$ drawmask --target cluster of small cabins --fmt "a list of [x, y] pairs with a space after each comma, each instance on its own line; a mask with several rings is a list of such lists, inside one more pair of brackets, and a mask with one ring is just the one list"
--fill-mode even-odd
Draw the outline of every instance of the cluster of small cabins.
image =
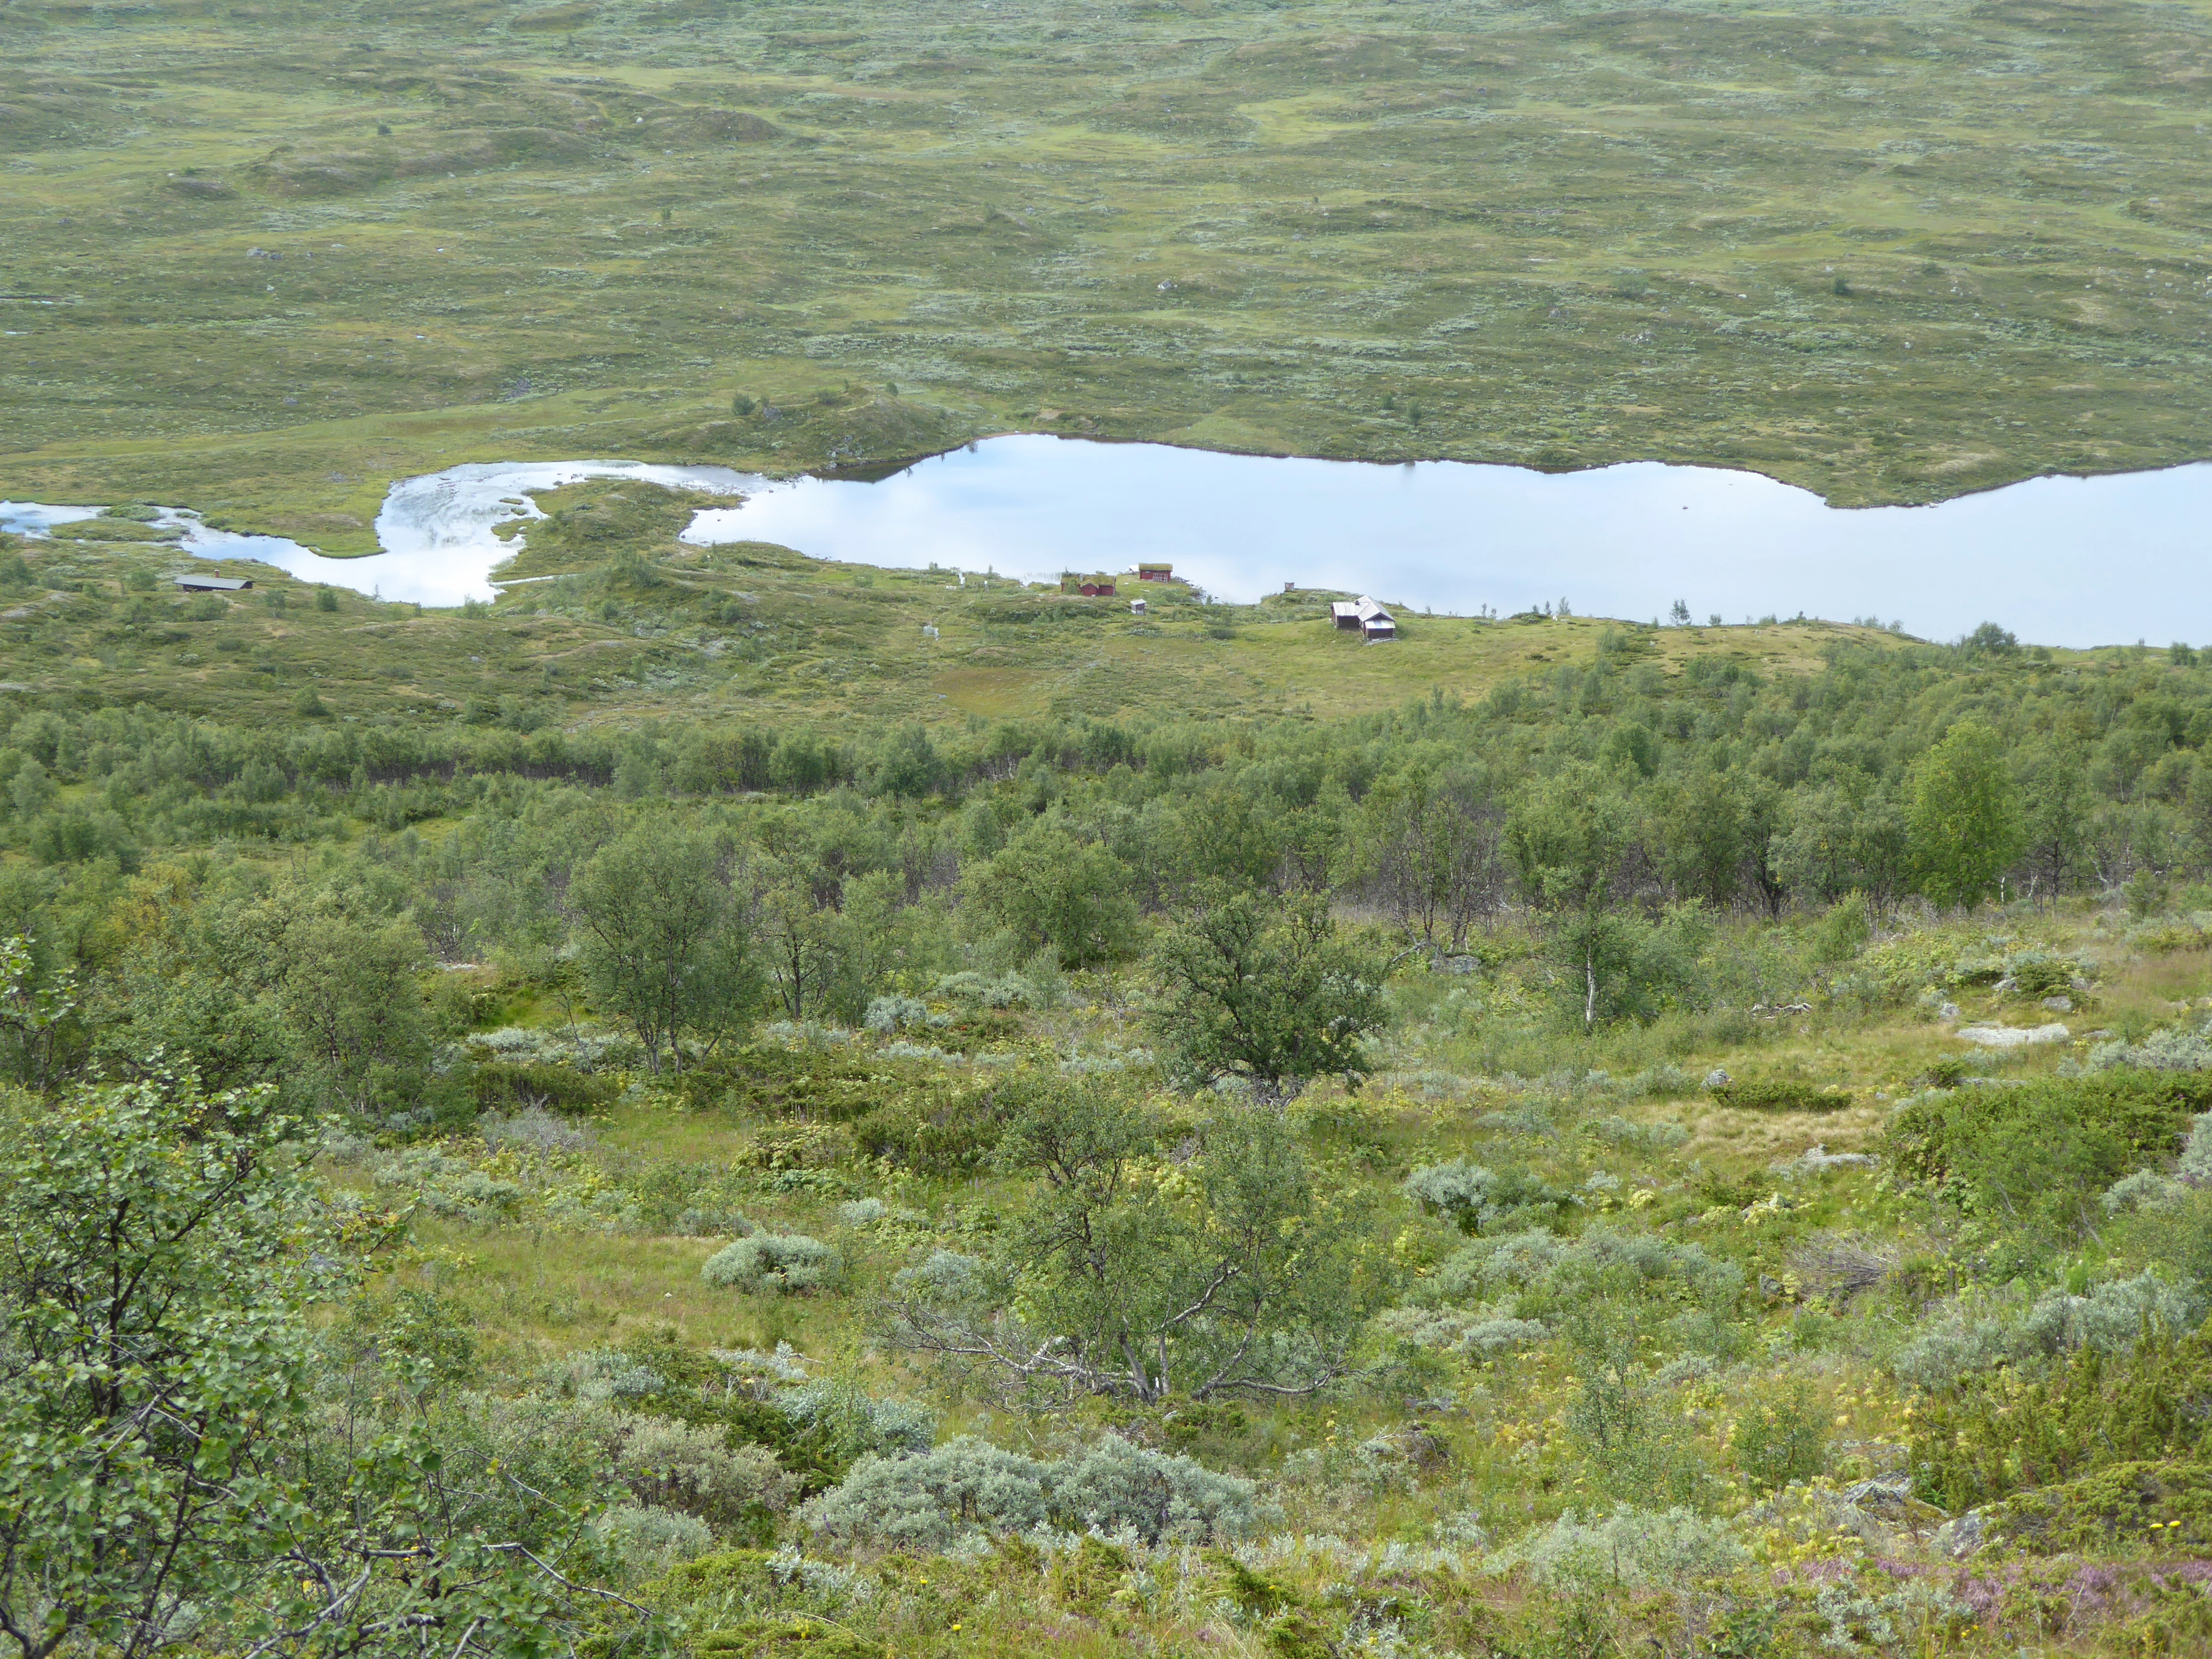
[[[1060, 583], [1062, 592], [1086, 597], [1115, 597], [1117, 577], [1105, 574], [1086, 575], [1064, 572]], [[1171, 564], [1164, 562], [1141, 562], [1121, 573], [1140, 582], [1165, 582], [1174, 580]]]
[[[1368, 641], [1390, 641], [1397, 636], [1396, 623], [1388, 610], [1372, 597], [1363, 595], [1355, 599], [1334, 601], [1330, 607], [1335, 629], [1358, 632]], [[1062, 594], [1088, 598], [1116, 598], [1117, 577], [1109, 574], [1081, 574], [1066, 571], [1060, 580]], [[1121, 574], [1141, 582], [1166, 582], [1174, 580], [1171, 564], [1164, 562], [1139, 562]], [[1129, 602], [1133, 614], [1146, 614], [1146, 600], [1137, 597]], [[1285, 593], [1296, 592], [1296, 584], [1285, 582]]]

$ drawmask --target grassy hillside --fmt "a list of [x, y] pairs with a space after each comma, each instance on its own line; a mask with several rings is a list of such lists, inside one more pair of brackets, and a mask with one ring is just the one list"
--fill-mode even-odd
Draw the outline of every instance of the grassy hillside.
[[[252, 1480], [205, 1482], [174, 1592], [193, 1599], [197, 1651], [245, 1655], [282, 1627], [304, 1656], [420, 1620], [440, 1651], [849, 1659], [1026, 1651], [1333, 1659], [2113, 1656], [2203, 1650], [2212, 1491], [2212, 667], [2191, 649], [2053, 653], [1986, 627], [1955, 646], [1808, 623], [1718, 629], [1414, 617], [1387, 647], [1339, 635], [1312, 594], [1232, 608], [1154, 588], [1149, 616], [976, 575], [828, 566], [772, 546], [684, 547], [684, 497], [604, 480], [550, 493], [498, 603], [426, 614], [254, 574], [251, 594], [175, 596], [164, 532], [118, 513], [0, 552], [0, 1306], [10, 1525], [43, 1554], [35, 1583], [0, 1565], [0, 1613], [97, 1571], [135, 1583], [161, 1553], [74, 1546], [84, 1515], [143, 1542], [177, 1446], [237, 1448]], [[87, 1639], [155, 1641], [151, 1616], [88, 1597]], [[107, 1378], [176, 1406], [103, 1408]]]
[[1015, 428], [1357, 458], [1447, 457], [1571, 466], [1641, 457], [1753, 466], [1850, 502], [1929, 500], [2042, 471], [2159, 465], [2204, 455], [2206, 18], [2195, 5], [1923, 4], [1890, 9], [1189, 3], [1106, 7], [714, 4], [40, 4], [0, 8], [0, 147], [9, 151], [0, 476], [19, 497], [172, 500], [337, 552], [362, 551], [386, 482], [463, 459], [624, 454], [785, 469], [914, 455], [974, 434]]

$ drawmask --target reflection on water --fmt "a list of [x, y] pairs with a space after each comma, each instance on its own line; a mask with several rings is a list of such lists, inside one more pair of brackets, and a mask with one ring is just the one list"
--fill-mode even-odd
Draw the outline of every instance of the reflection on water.
[[[526, 494], [593, 477], [625, 477], [742, 497], [741, 505], [700, 513], [684, 535], [696, 543], [769, 539], [823, 558], [889, 566], [990, 569], [1039, 579], [1163, 559], [1212, 594], [1249, 602], [1285, 584], [1370, 592], [1402, 608], [1507, 613], [1566, 599], [1578, 613], [1656, 620], [1680, 599], [1697, 621], [1795, 615], [1893, 619], [1923, 637], [1952, 637], [1992, 619], [2036, 641], [2079, 646], [2148, 638], [2212, 642], [2212, 595], [2198, 574], [2212, 540], [2212, 465], [2087, 478], [2045, 477], [1930, 507], [1835, 510], [1810, 493], [1745, 471], [1638, 463], [1565, 474], [1443, 461], [1393, 465], [1261, 457], [1024, 435], [984, 441], [873, 483], [809, 477], [778, 482], [724, 469], [605, 461], [466, 465], [393, 483], [375, 523], [381, 555], [329, 560], [286, 539], [214, 532], [187, 513], [168, 514], [191, 553], [264, 561], [307, 579], [434, 605], [489, 596], [489, 574], [515, 550], [495, 529], [539, 514]], [[0, 526], [41, 533], [92, 515], [94, 509], [0, 502]]]
[[83, 521], [100, 515], [100, 507], [54, 505], [0, 500], [0, 532], [37, 536], [46, 534], [56, 526]]
[[[494, 596], [489, 573], [514, 555], [520, 544], [494, 533], [501, 525], [544, 516], [525, 492], [550, 489], [590, 477], [633, 477], [665, 486], [732, 495], [763, 486], [768, 481], [720, 467], [658, 465], [625, 461], [586, 460], [571, 462], [468, 464], [397, 482], [390, 489], [374, 525], [382, 553], [351, 559], [327, 558], [286, 538], [240, 534], [210, 528], [187, 509], [163, 509], [157, 521], [182, 529], [180, 547], [202, 557], [260, 561], [300, 578], [398, 600], [443, 607]], [[98, 509], [0, 503], [0, 527], [40, 532], [96, 515]]]
[[1808, 492], [1750, 472], [1641, 463], [1562, 474], [1443, 461], [1395, 465], [1226, 455], [1158, 446], [1018, 436], [987, 441], [872, 483], [805, 478], [775, 486], [734, 508], [702, 514], [686, 536], [699, 540], [763, 538], [828, 558], [1045, 576], [1162, 559], [1215, 595], [1248, 602], [1285, 584], [1366, 592], [1403, 607], [1506, 614], [1566, 598], [1577, 613], [1657, 620], [1680, 599], [1698, 622], [1806, 614], [1837, 619], [1877, 615], [1923, 637], [1954, 637], [1990, 618], [2031, 641], [2066, 645], [2212, 638], [2212, 592], [2198, 575], [2212, 544], [2212, 465], [2090, 478], [2044, 477], [1931, 507], [1836, 510]]

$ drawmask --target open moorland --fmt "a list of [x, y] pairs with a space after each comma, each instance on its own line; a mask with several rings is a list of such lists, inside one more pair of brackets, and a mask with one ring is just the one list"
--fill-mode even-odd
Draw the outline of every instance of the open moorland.
[[896, 3], [9, 3], [2, 8], [0, 477], [17, 497], [179, 502], [335, 552], [362, 552], [386, 482], [461, 459], [616, 454], [784, 469], [881, 462], [1010, 428], [1348, 457], [1451, 457], [1567, 467], [1645, 457], [1755, 467], [1850, 503], [1934, 499], [2045, 471], [2150, 467], [2206, 455], [2208, 19], [2201, 4], [1646, 5]]

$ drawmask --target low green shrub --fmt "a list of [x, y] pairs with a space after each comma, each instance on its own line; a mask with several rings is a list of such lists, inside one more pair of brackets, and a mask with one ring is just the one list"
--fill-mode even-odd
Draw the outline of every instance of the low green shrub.
[[2154, 1542], [2162, 1548], [2212, 1547], [2212, 1463], [2192, 1459], [2118, 1462], [2069, 1481], [2018, 1493], [1996, 1505], [1988, 1516], [1989, 1531], [1996, 1537], [2043, 1553], [2109, 1549], [2116, 1545]]
[[844, 1126], [832, 1123], [804, 1122], [763, 1127], [755, 1134], [746, 1158], [755, 1168], [775, 1170], [830, 1168], [846, 1160], [854, 1152], [854, 1138]]
[[2087, 1345], [2039, 1382], [2004, 1369], [1972, 1374], [1921, 1403], [1909, 1432], [1916, 1489], [1931, 1501], [1953, 1510], [1982, 1504], [2027, 1489], [2074, 1481], [2117, 1464], [2137, 1468], [2178, 1457], [2198, 1457], [2212, 1446], [2212, 1329], [2181, 1337], [2145, 1318], [2133, 1346], [2116, 1353]]
[[2070, 992], [2075, 978], [2082, 974], [2082, 966], [2076, 959], [2036, 950], [2018, 951], [2008, 959], [2005, 978], [2020, 994], [2037, 999]]
[[852, 1123], [854, 1137], [863, 1152], [916, 1173], [951, 1177], [976, 1174], [988, 1167], [1012, 1124], [1024, 1113], [1040, 1109], [1050, 1112], [1080, 1086], [1059, 1076], [1025, 1070], [1015, 1070], [986, 1085], [901, 1092]]
[[1890, 1122], [1883, 1150], [1897, 1170], [1909, 1180], [1954, 1182], [1970, 1206], [2021, 1224], [2071, 1233], [2094, 1224], [2094, 1194], [2160, 1156], [2176, 1152], [2193, 1115], [2212, 1108], [2212, 1073], [2126, 1070], [1924, 1097], [1906, 1104]]
[[901, 1097], [853, 1122], [853, 1137], [861, 1152], [918, 1174], [950, 1177], [976, 1174], [988, 1167], [1011, 1120], [1011, 1114], [992, 1092], [945, 1094], [933, 1097]]
[[730, 1626], [706, 1632], [691, 1638], [690, 1651], [699, 1659], [882, 1659], [885, 1650], [882, 1644], [856, 1634], [843, 1625], [804, 1614], [786, 1614], [744, 1619]]
[[1806, 1383], [1801, 1382], [1748, 1402], [1737, 1417], [1734, 1448], [1736, 1464], [1757, 1491], [1773, 1492], [1820, 1474], [1826, 1466], [1829, 1439], [1826, 1415]]
[[1623, 1504], [1606, 1516], [1585, 1518], [1572, 1510], [1489, 1559], [1488, 1566], [1498, 1572], [1522, 1566], [1537, 1583], [1565, 1589], [1684, 1588], [1699, 1579], [1723, 1576], [1742, 1565], [1750, 1558], [1723, 1522], [1680, 1507], [1658, 1513]]
[[621, 1090], [612, 1080], [563, 1066], [535, 1060], [520, 1061], [496, 1060], [480, 1062], [471, 1071], [470, 1080], [479, 1109], [509, 1113], [520, 1109], [534, 1108], [569, 1114], [587, 1113], [612, 1103]]

